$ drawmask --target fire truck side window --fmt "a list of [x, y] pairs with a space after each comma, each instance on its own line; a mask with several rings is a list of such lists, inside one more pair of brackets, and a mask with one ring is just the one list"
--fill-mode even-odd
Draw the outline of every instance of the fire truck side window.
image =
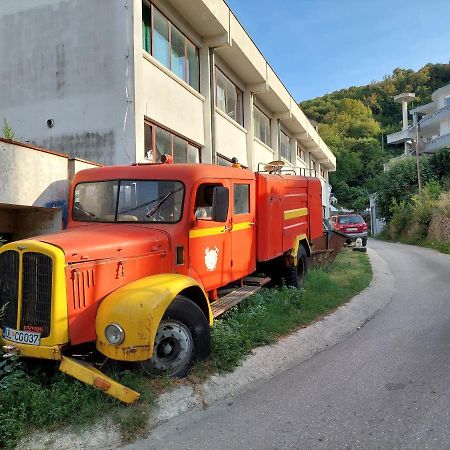
[[203, 184], [198, 187], [195, 201], [194, 212], [196, 218], [202, 220], [211, 220], [212, 214], [213, 193], [216, 186], [221, 186], [221, 184]]
[[250, 184], [234, 184], [234, 214], [246, 214], [250, 212], [250, 201], [249, 197], [250, 191]]

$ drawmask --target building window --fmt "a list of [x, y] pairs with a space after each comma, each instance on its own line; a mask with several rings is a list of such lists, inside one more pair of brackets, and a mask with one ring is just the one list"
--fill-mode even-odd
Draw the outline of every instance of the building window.
[[271, 140], [271, 135], [270, 133], [271, 129], [270, 118], [266, 115], [258, 108], [254, 105], [253, 119], [254, 121], [254, 136], [262, 142], [268, 146], [270, 146]]
[[445, 100], [445, 106], [450, 106], [450, 96], [446, 96], [444, 100]]
[[215, 94], [216, 106], [223, 112], [243, 127], [243, 92], [216, 67], [215, 70]]
[[199, 52], [197, 47], [180, 31], [156, 8], [151, 4], [143, 2], [142, 21], [142, 42], [143, 48], [162, 64], [199, 92]]
[[324, 169], [320, 168], [320, 175], [323, 179], [327, 179], [326, 178], [325, 174], [326, 176]]
[[200, 163], [200, 148], [192, 144], [188, 141], [164, 129], [149, 122], [145, 122], [144, 127], [144, 144], [145, 158], [151, 162], [155, 163], [160, 162], [162, 154], [171, 155], [174, 163]]
[[311, 176], [317, 176], [316, 169], [316, 163], [310, 156], [310, 166]]
[[305, 153], [303, 149], [302, 149], [300, 145], [297, 145], [297, 155], [302, 161], [306, 161], [305, 158]]
[[290, 140], [289, 136], [282, 131], [280, 131], [279, 148], [279, 152], [281, 157], [282, 157], [290, 162], [291, 162], [291, 157]]

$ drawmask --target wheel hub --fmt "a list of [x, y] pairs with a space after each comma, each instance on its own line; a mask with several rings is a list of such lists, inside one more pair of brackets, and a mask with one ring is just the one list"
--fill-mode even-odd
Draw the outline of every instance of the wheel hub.
[[188, 327], [181, 322], [168, 320], [161, 323], [156, 334], [154, 344], [154, 351], [151, 359], [141, 363], [141, 365], [146, 372], [152, 375], [162, 375], [164, 372], [170, 375], [176, 372], [190, 360], [193, 349], [193, 342], [191, 333]]

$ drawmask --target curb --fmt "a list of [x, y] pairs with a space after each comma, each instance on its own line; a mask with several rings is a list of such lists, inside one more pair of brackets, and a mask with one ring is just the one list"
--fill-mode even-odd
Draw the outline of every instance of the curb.
[[[235, 395], [241, 391], [266, 380], [284, 371], [296, 366], [340, 342], [358, 330], [391, 300], [395, 281], [386, 261], [373, 249], [369, 248], [367, 252], [372, 266], [373, 280], [367, 288], [351, 300], [323, 319], [297, 331], [272, 345], [256, 348], [234, 372], [221, 375], [214, 375], [206, 382], [195, 389], [190, 386], [182, 386], [172, 391], [161, 395], [150, 419], [149, 427], [153, 428], [193, 409], [204, 408], [219, 400]], [[110, 449], [122, 446], [120, 431], [109, 421], [85, 431], [82, 435], [66, 431], [33, 435], [22, 441], [17, 448], [30, 449], [46, 448], [51, 449]], [[136, 446], [139, 442], [124, 447], [130, 449]]]

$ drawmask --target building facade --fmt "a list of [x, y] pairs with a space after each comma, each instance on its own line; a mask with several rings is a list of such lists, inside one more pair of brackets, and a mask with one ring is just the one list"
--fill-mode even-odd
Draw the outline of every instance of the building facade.
[[3, 0], [0, 5], [0, 88], [0, 116], [4, 117], [20, 139], [40, 146], [104, 164], [125, 164], [159, 160], [162, 154], [171, 154], [175, 162], [229, 164], [234, 156], [244, 166], [256, 171], [261, 164], [280, 159], [300, 173], [320, 177], [323, 187], [323, 204], [327, 215], [329, 200], [328, 173], [336, 169], [336, 159], [229, 8], [223, 0], [28, 0]]
[[[432, 97], [432, 102], [422, 105], [410, 110], [410, 113], [415, 119], [412, 126], [404, 126], [403, 130], [386, 136], [388, 144], [396, 144], [404, 142], [406, 146], [410, 145], [411, 152], [415, 152], [416, 148], [416, 133], [419, 137], [418, 143], [420, 153], [432, 153], [437, 151], [442, 148], [450, 146], [450, 83], [433, 92]], [[400, 94], [404, 96], [413, 94]]]

